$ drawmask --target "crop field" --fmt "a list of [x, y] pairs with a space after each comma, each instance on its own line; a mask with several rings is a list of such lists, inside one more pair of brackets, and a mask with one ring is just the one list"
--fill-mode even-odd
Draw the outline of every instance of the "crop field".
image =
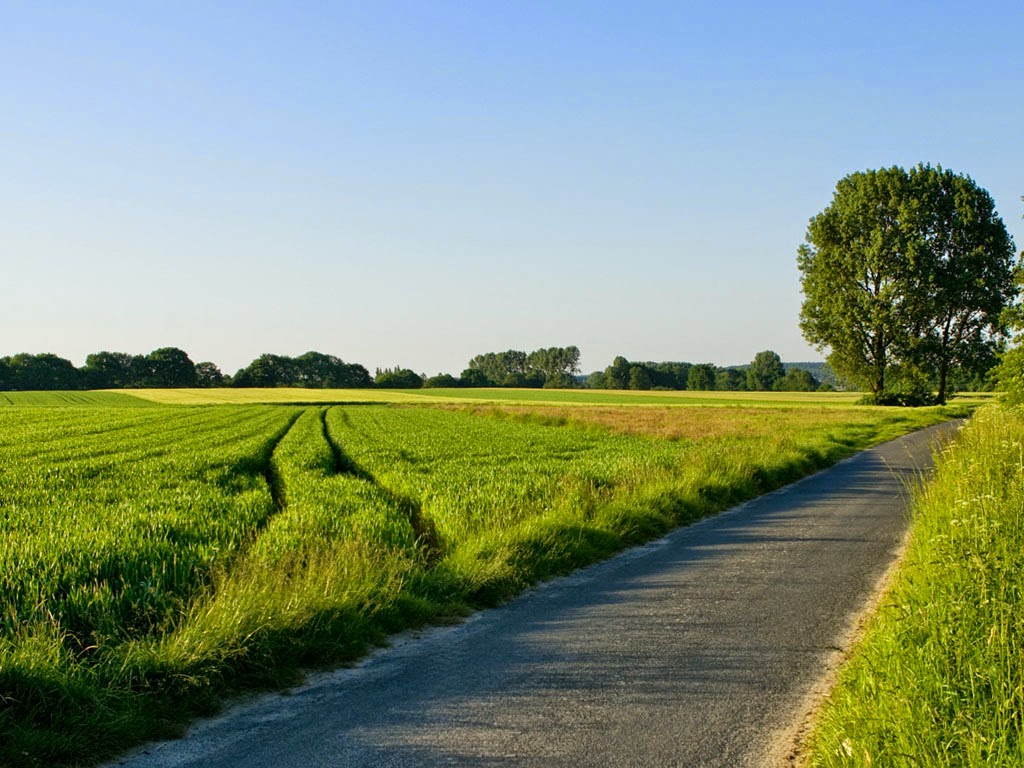
[[569, 390], [546, 389], [436, 388], [405, 390], [379, 389], [240, 389], [162, 389], [128, 390], [133, 396], [163, 404], [320, 403], [404, 403], [409, 404], [478, 402], [541, 405], [715, 406], [744, 405], [750, 407], [802, 406], [812, 404], [825, 406], [852, 405], [861, 397], [861, 393], [821, 392], [651, 391]]
[[70, 391], [26, 391], [24, 392], [0, 392], [0, 408], [7, 406], [54, 406], [77, 405], [120, 406], [132, 406], [136, 407], [149, 404], [152, 402], [121, 392], [93, 391], [86, 392]]
[[[318, 405], [308, 392], [280, 390], [262, 394], [303, 404], [155, 405], [128, 406], [95, 392], [69, 404], [16, 402], [0, 409], [0, 765], [87, 764], [147, 738], [173, 733], [188, 716], [210, 711], [224, 695], [239, 689], [287, 684], [305, 667], [351, 661], [395, 631], [433, 621], [447, 621], [508, 598], [539, 579], [563, 573], [799, 477], [871, 444], [958, 414], [964, 409], [864, 409], [835, 404], [749, 403], [742, 407], [617, 406], [454, 401], [411, 405], [406, 392], [391, 404], [355, 401], [352, 391]], [[206, 397], [231, 399], [238, 391], [214, 390]]]

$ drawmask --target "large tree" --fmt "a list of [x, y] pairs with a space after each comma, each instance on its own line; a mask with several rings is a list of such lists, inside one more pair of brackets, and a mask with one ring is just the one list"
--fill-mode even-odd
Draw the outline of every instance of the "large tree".
[[830, 206], [811, 220], [798, 259], [805, 299], [801, 311], [801, 327], [807, 341], [828, 352], [828, 359], [836, 373], [869, 389], [877, 398], [887, 390], [887, 375], [895, 366], [908, 381], [934, 380], [940, 401], [945, 398], [949, 367], [969, 368], [981, 366], [1006, 332], [998, 316], [1017, 297], [1013, 244], [988, 194], [967, 177], [921, 164], [909, 172], [898, 167], [854, 173], [839, 181]]
[[1002, 312], [1015, 302], [1019, 289], [1017, 281], [1014, 244], [996, 210], [992, 197], [969, 178], [944, 169], [919, 166], [910, 171], [910, 182], [916, 199], [922, 202], [917, 209], [920, 217], [916, 227], [925, 249], [922, 261], [932, 279], [931, 304], [922, 336], [922, 352], [929, 367], [935, 371], [939, 401], [945, 401], [950, 372], [955, 369], [974, 374], [991, 367], [997, 345], [1007, 334]]
[[195, 366], [185, 351], [175, 347], [164, 347], [152, 351], [145, 358], [146, 371], [145, 386], [161, 388], [194, 387], [197, 381]]

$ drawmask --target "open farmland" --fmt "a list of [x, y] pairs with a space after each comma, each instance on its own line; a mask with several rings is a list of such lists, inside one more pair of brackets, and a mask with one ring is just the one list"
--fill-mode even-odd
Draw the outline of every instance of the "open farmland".
[[14, 765], [94, 760], [144, 738], [166, 733], [188, 715], [210, 710], [219, 695], [239, 687], [286, 683], [305, 665], [351, 660], [395, 630], [500, 602], [538, 579], [568, 570], [786, 482], [871, 444], [949, 416], [950, 409], [868, 409], [834, 406], [714, 408], [475, 404], [458, 407], [449, 403], [441, 407], [372, 404], [171, 406], [17, 405], [0, 408], [0, 586], [0, 730], [0, 761]]
[[861, 393], [815, 392], [669, 391], [524, 389], [487, 387], [483, 388], [425, 388], [405, 390], [387, 389], [301, 389], [293, 388], [259, 389], [236, 388], [228, 389], [155, 389], [129, 390], [132, 396], [162, 404], [321, 403], [404, 403], [408, 404], [485, 402], [494, 403], [546, 405], [710, 406], [745, 405], [755, 407], [802, 406], [812, 404], [832, 406], [841, 405], [851, 406], [861, 397]]

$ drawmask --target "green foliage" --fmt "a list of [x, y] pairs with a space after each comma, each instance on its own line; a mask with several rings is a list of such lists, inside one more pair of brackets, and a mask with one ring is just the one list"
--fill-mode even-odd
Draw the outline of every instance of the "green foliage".
[[196, 382], [196, 386], [200, 387], [211, 388], [223, 386], [225, 382], [224, 375], [214, 363], [207, 361], [195, 364]]
[[573, 377], [579, 373], [580, 350], [574, 346], [539, 349], [529, 353], [517, 350], [510, 350], [499, 353], [487, 353], [478, 355], [471, 360], [467, 369], [462, 375], [463, 386], [498, 386], [514, 388], [529, 387], [570, 388], [575, 385]]
[[715, 366], [708, 364], [695, 364], [689, 370], [687, 382], [687, 389], [692, 390], [715, 390], [716, 377]]
[[810, 766], [890, 766], [897, 768], [924, 766], [1014, 766], [1024, 764], [1024, 582], [1024, 447], [1024, 412], [991, 406], [979, 411], [952, 445], [941, 452], [934, 480], [915, 493], [913, 525], [909, 547], [890, 593], [882, 603], [823, 710], [812, 743]]
[[992, 353], [1005, 335], [1002, 312], [1016, 301], [1019, 290], [1013, 242], [995, 211], [991, 197], [968, 177], [921, 164], [909, 172], [897, 167], [851, 174], [838, 182], [831, 205], [811, 220], [798, 259], [805, 299], [801, 311], [801, 325], [805, 338], [820, 349], [830, 349], [828, 359], [835, 372], [879, 396], [889, 388], [888, 373], [894, 365], [923, 372], [936, 384], [940, 402], [947, 396], [950, 371], [957, 368], [978, 373], [991, 363]]
[[756, 354], [747, 371], [747, 388], [753, 391], [769, 391], [776, 388], [776, 384], [784, 378], [786, 371], [778, 354], [770, 350], [766, 350]]
[[234, 387], [253, 387], [360, 388], [372, 386], [373, 382], [368, 372], [362, 365], [346, 363], [338, 357], [310, 351], [296, 358], [265, 353], [236, 373], [231, 382]]
[[715, 385], [715, 389], [721, 391], [744, 391], [748, 389], [746, 375], [741, 371], [735, 368], [726, 368], [718, 370], [716, 376]]
[[644, 366], [635, 365], [630, 368], [629, 385], [629, 389], [636, 390], [648, 390], [652, 388], [652, 378]]
[[819, 388], [820, 384], [811, 373], [803, 369], [797, 368], [789, 368], [781, 379], [777, 379], [772, 388], [777, 391], [799, 391], [810, 392], [815, 391]]
[[483, 371], [478, 368], [467, 368], [460, 374], [460, 385], [465, 387], [474, 388], [492, 386], [492, 384]]
[[412, 370], [403, 368], [397, 366], [393, 368], [377, 369], [374, 379], [374, 385], [381, 388], [404, 389], [414, 389], [421, 388], [424, 382], [423, 378]]
[[1024, 347], [1018, 346], [1003, 354], [995, 374], [999, 389], [1004, 393], [1004, 398], [1010, 405], [1024, 405]]
[[194, 364], [182, 349], [171, 347], [167, 347], [152, 351], [145, 359], [145, 373], [143, 382], [145, 386], [159, 388], [192, 387], [196, 385], [196, 374]]
[[423, 381], [423, 386], [427, 388], [451, 388], [461, 386], [460, 380], [449, 374], [440, 374], [428, 378]]
[[38, 354], [21, 353], [10, 357], [0, 358], [0, 375], [5, 381], [5, 388], [15, 390], [72, 390], [84, 388], [85, 383], [82, 373], [69, 361], [50, 353]]
[[85, 377], [87, 387], [91, 389], [100, 389], [123, 388], [141, 386], [145, 374], [143, 357], [125, 353], [102, 351], [87, 356], [82, 371]]
[[[588, 380], [588, 386], [595, 388], [620, 389], [640, 389], [636, 384], [650, 384], [643, 389], [678, 390], [687, 390], [688, 376], [692, 364], [673, 362], [631, 362], [624, 357], [618, 355], [599, 377], [594, 376], [592, 382]], [[638, 370], [642, 372], [634, 374]]]
[[613, 389], [628, 389], [632, 367], [627, 359], [621, 356], [616, 356], [609, 367], [605, 370], [604, 375], [608, 388]]

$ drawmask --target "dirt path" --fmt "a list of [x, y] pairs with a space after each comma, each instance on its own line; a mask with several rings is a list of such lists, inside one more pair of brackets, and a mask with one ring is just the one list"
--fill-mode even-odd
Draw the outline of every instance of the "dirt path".
[[786, 488], [536, 590], [499, 609], [483, 612], [458, 627], [434, 630], [380, 652], [356, 668], [316, 676], [302, 688], [237, 704], [222, 716], [196, 725], [186, 739], [148, 746], [114, 765], [135, 768], [177, 767], [402, 766], [766, 766], [783, 759], [795, 731], [849, 636], [849, 629], [892, 562], [906, 531], [906, 486], [930, 464], [930, 444], [953, 427], [946, 425], [895, 440]]

